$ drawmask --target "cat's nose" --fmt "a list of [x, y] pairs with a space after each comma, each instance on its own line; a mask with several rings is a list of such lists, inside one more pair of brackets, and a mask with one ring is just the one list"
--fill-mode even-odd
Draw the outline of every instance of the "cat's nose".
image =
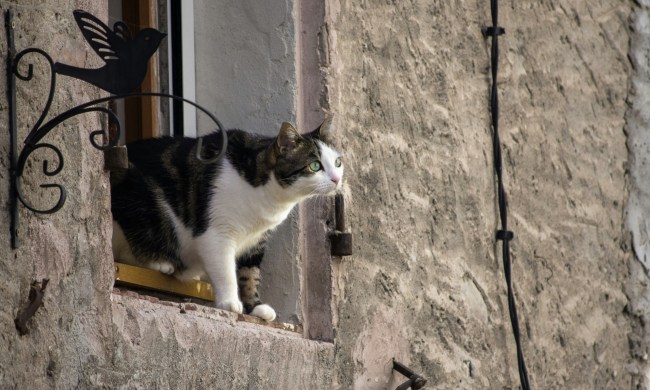
[[340, 178], [336, 177], [331, 177], [331, 180], [334, 184], [338, 184], [340, 180]]

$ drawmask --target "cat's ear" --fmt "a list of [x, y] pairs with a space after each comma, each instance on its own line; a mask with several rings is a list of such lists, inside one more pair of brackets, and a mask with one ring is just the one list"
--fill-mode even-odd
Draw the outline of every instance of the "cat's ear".
[[320, 126], [308, 134], [308, 137], [322, 140], [326, 140], [330, 139], [333, 134], [334, 128], [334, 116], [328, 114]]
[[297, 131], [294, 126], [287, 122], [283, 122], [281, 126], [279, 134], [276, 139], [276, 145], [280, 154], [285, 154], [294, 148], [297, 140], [301, 137]]

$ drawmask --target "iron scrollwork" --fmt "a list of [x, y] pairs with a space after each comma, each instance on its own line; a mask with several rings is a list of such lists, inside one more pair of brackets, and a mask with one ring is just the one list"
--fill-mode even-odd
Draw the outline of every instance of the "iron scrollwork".
[[[9, 104], [10, 156], [10, 181], [11, 244], [14, 249], [18, 247], [18, 201], [34, 213], [53, 214], [62, 208], [66, 200], [66, 190], [62, 185], [55, 183], [40, 184], [41, 189], [58, 189], [59, 196], [55, 205], [45, 209], [37, 208], [29, 202], [23, 193], [21, 181], [28, 159], [33, 152], [40, 149], [48, 149], [56, 154], [56, 163], [52, 165], [45, 158], [42, 168], [43, 174], [49, 177], [57, 176], [64, 169], [64, 156], [60, 149], [53, 144], [41, 141], [48, 133], [65, 121], [76, 116], [93, 112], [106, 115], [110, 124], [114, 125], [115, 132], [112, 137], [106, 137], [104, 130], [95, 130], [89, 133], [89, 141], [95, 149], [105, 151], [116, 146], [122, 126], [116, 113], [101, 105], [111, 101], [139, 96], [147, 96], [169, 98], [189, 104], [205, 114], [212, 120], [222, 135], [220, 150], [212, 158], [203, 155], [203, 138], [198, 138], [197, 159], [206, 164], [215, 163], [223, 157], [227, 144], [227, 136], [219, 120], [211, 113], [199, 105], [180, 96], [154, 92], [136, 93], [131, 92], [142, 83], [149, 59], [157, 49], [165, 34], [151, 28], [143, 29], [133, 39], [124, 22], [116, 22], [113, 31], [92, 15], [82, 11], [74, 11], [74, 17], [88, 43], [106, 63], [104, 67], [96, 69], [85, 69], [54, 62], [49, 54], [39, 48], [30, 48], [17, 52], [14, 45], [14, 25], [12, 11], [5, 12], [5, 24], [8, 43], [8, 52], [6, 64], [7, 80], [7, 95]], [[25, 139], [23, 149], [18, 154], [17, 139], [16, 96], [16, 80], [29, 81], [34, 78], [33, 63], [27, 63], [27, 73], [22, 73], [21, 61], [29, 54], [43, 57], [49, 66], [50, 82], [48, 95], [42, 112]], [[44, 123], [51, 106], [55, 90], [57, 73], [83, 80], [114, 95], [96, 99], [67, 110]]]

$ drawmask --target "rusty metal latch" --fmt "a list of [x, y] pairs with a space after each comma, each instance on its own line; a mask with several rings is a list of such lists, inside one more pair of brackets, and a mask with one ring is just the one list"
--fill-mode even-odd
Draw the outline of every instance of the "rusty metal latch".
[[342, 194], [336, 194], [335, 199], [335, 230], [330, 233], [331, 249], [331, 254], [335, 256], [348, 256], [352, 254], [352, 235], [350, 232], [346, 232], [344, 199]]
[[123, 170], [128, 169], [128, 157], [127, 150], [126, 146], [116, 146], [104, 151], [104, 169], [113, 171], [122, 169]]
[[427, 383], [427, 379], [418, 374], [417, 374], [407, 367], [393, 359], [393, 369], [410, 379], [398, 386], [395, 390], [405, 390], [410, 388], [414, 390], [422, 389]]

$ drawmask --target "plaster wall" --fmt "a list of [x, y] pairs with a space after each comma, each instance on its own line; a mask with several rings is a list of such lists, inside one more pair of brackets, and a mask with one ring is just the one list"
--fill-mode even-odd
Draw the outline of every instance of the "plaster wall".
[[[404, 378], [390, 372], [393, 357], [429, 378], [432, 388], [516, 389], [519, 383], [499, 247], [495, 242], [497, 215], [488, 104], [490, 42], [481, 35], [481, 28], [491, 24], [489, 2], [416, 0], [407, 2], [328, 0], [327, 5], [329, 60], [327, 67], [331, 109], [340, 119], [340, 143], [345, 146], [348, 177], [354, 203], [349, 210], [356, 254], [342, 263], [338, 277], [337, 386], [342, 389], [391, 389]], [[501, 2], [499, 22], [507, 32], [500, 39], [501, 50], [499, 80], [505, 184], [509, 197], [509, 226], [516, 236], [512, 243], [513, 275], [524, 348], [533, 388], [618, 389], [634, 387], [640, 380], [627, 343], [633, 327], [624, 290], [633, 256], [625, 225], [627, 148], [624, 130], [630, 68], [628, 57], [630, 2], [597, 0], [564, 2], [536, 1]]]
[[650, 69], [647, 59], [650, 52], [650, 3], [643, 1], [635, 5], [631, 19], [630, 59], [633, 66], [631, 76], [629, 101], [629, 109], [626, 116], [626, 132], [628, 136], [630, 193], [628, 202], [626, 223], [631, 233], [635, 260], [630, 262], [630, 280], [627, 286], [627, 292], [630, 298], [628, 310], [631, 315], [633, 331], [630, 337], [631, 354], [642, 363], [634, 369], [645, 389], [650, 387], [650, 367], [647, 362], [649, 349], [650, 337], [646, 324], [650, 322], [650, 292], [648, 288], [648, 278], [650, 267], [649, 251], [650, 235], [647, 222], [650, 215], [650, 176], [648, 172], [648, 160], [650, 156], [650, 137], [648, 131], [650, 127], [650, 120], [647, 103], [650, 96]]
[[[103, 169], [103, 155], [88, 142], [88, 133], [100, 127], [99, 118], [93, 114], [72, 118], [53, 130], [43, 141], [56, 145], [64, 155], [65, 166], [60, 175], [50, 178], [42, 174], [42, 160], [48, 158], [50, 167], [57, 165], [56, 155], [47, 150], [38, 150], [29, 163], [22, 183], [29, 200], [38, 208], [49, 208], [56, 202], [55, 191], [38, 188], [40, 184], [57, 182], [67, 189], [67, 201], [59, 213], [39, 216], [20, 206], [20, 248], [12, 250], [10, 246], [8, 202], [9, 139], [5, 70], [0, 83], [3, 97], [0, 101], [0, 121], [3, 130], [0, 134], [0, 201], [3, 211], [0, 215], [2, 229], [0, 273], [0, 388], [46, 388], [52, 386], [71, 388], [86, 381], [84, 367], [107, 360], [108, 336], [111, 332], [110, 309], [110, 289], [112, 281], [109, 240], [111, 234], [108, 178]], [[1, 12], [11, 8], [14, 12], [16, 50], [32, 47], [41, 48], [52, 55], [54, 60], [81, 67], [97, 67], [101, 61], [87, 45], [72, 17], [72, 10], [80, 7], [106, 20], [106, 4], [102, 2], [80, 1], [49, 2], [35, 6], [31, 3], [3, 1], [0, 5]], [[49, 70], [44, 59], [37, 55], [31, 55], [20, 62], [23, 73], [29, 63], [34, 63], [34, 80], [29, 82], [17, 81], [17, 90], [19, 135], [17, 143], [19, 148], [43, 109], [49, 86]], [[55, 115], [79, 103], [99, 97], [98, 89], [62, 76], [57, 79], [57, 90], [50, 112]], [[30, 283], [44, 278], [50, 279], [42, 307], [28, 325], [32, 333], [22, 337], [17, 334], [13, 319], [27, 305]], [[0, 41], [0, 51], [4, 56], [7, 51], [3, 20], [3, 37]]]

